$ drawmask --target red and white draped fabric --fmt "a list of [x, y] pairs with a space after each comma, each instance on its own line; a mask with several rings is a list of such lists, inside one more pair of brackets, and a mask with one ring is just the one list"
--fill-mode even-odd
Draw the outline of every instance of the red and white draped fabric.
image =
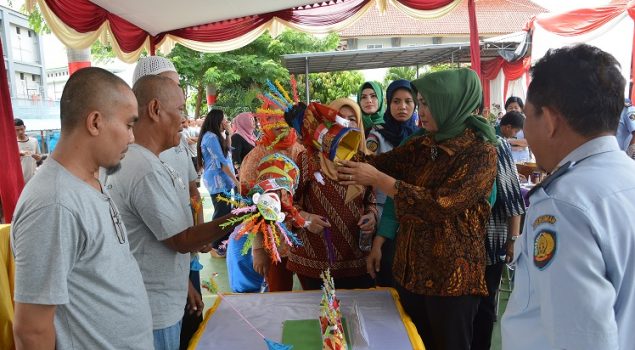
[[[198, 51], [207, 52], [223, 52], [239, 48], [250, 43], [266, 31], [271, 32], [274, 36], [286, 27], [314, 34], [337, 31], [357, 21], [373, 6], [384, 9], [391, 4], [411, 17], [423, 19], [443, 16], [458, 6], [463, 0], [333, 0], [272, 12], [231, 19], [167, 31], [153, 35], [136, 25], [87, 0], [26, 0], [30, 7], [37, 3], [48, 25], [56, 36], [69, 48], [88, 48], [96, 39], [108, 42], [121, 60], [127, 62], [135, 62], [143, 50], [153, 53], [157, 49], [167, 52], [177, 43]], [[475, 11], [474, 0], [469, 0], [471, 13]], [[476, 30], [474, 15], [474, 24], [470, 29]]]
[[530, 64], [530, 58], [526, 57], [515, 62], [507, 62], [501, 56], [494, 59], [482, 62], [481, 65], [484, 100], [484, 105], [491, 110], [491, 106], [495, 104], [502, 107], [506, 99], [510, 96], [521, 96], [524, 100], [525, 94], [525, 85], [527, 81]]
[[[14, 209], [18, 198], [24, 185], [24, 181], [19, 156], [19, 152], [13, 119], [14, 119], [9, 91], [6, 67], [3, 59], [0, 63], [0, 165], [2, 169], [0, 172], [0, 199], [2, 206], [4, 217], [7, 223], [11, 222]], [[0, 57], [4, 57], [2, 47], [2, 40], [0, 37]]]
[[[635, 13], [635, 1], [614, 1], [610, 5], [594, 8], [576, 10], [559, 14], [545, 14], [537, 16], [529, 26], [533, 26], [532, 51], [531, 62], [535, 62], [542, 57], [551, 48], [557, 48], [576, 43], [586, 43], [597, 47], [612, 54], [620, 63], [623, 74], [627, 82], [632, 81], [633, 70], [632, 65], [635, 61], [633, 48], [635, 39], [634, 25]], [[626, 94], [635, 97], [632, 92], [627, 90]]]

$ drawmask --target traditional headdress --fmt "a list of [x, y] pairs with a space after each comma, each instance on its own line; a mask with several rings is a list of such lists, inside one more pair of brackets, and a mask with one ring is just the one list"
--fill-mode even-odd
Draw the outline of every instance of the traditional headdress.
[[[267, 79], [267, 85], [270, 91], [262, 93], [257, 96], [263, 103], [261, 107], [257, 109], [255, 114], [263, 131], [263, 136], [258, 140], [258, 144], [267, 147], [268, 149], [277, 148], [287, 148], [296, 141], [297, 135], [290, 120], [294, 118], [285, 118], [285, 116], [294, 112], [299, 103], [299, 98], [297, 92], [297, 84], [294, 76], [291, 76], [291, 83], [293, 94], [293, 101], [287, 91], [277, 79], [274, 83]], [[273, 135], [272, 129], [285, 128], [278, 136]]]
[[340, 160], [350, 160], [358, 151], [361, 140], [360, 129], [349, 127], [349, 121], [339, 116], [337, 111], [325, 105], [314, 102], [308, 106], [304, 115], [302, 128], [303, 140], [306, 147], [312, 147], [323, 153], [326, 158], [332, 161], [336, 162]]
[[242, 253], [246, 254], [252, 244], [256, 234], [263, 234], [264, 249], [270, 254], [271, 260], [278, 263], [281, 259], [276, 246], [282, 242], [292, 246], [302, 245], [296, 235], [289, 230], [284, 223], [287, 216], [299, 226], [304, 226], [305, 222], [297, 210], [292, 204], [292, 197], [297, 187], [300, 174], [299, 169], [293, 161], [281, 153], [274, 153], [263, 158], [260, 162], [257, 169], [259, 174], [255, 185], [250, 191], [246, 198], [241, 196], [226, 193], [219, 195], [219, 199], [234, 205], [238, 208], [231, 211], [235, 214], [246, 214], [219, 225], [223, 228], [237, 222], [242, 222], [242, 226], [238, 230], [235, 238], [240, 239], [245, 233], [249, 235], [243, 247]]

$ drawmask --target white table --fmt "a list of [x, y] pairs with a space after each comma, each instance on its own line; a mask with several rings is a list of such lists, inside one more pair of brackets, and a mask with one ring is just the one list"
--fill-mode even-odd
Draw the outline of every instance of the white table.
[[[189, 346], [190, 350], [233, 349], [267, 349], [263, 339], [244, 322], [228, 304], [230, 302], [262, 333], [268, 338], [274, 341], [280, 341], [282, 336], [282, 325], [284, 320], [318, 319], [321, 291], [299, 291], [294, 292], [239, 294], [230, 294], [224, 295], [226, 302], [219, 298], [206, 314], [204, 322]], [[366, 290], [337, 290], [336, 293], [341, 302], [341, 309], [343, 314], [351, 313], [355, 302], [361, 315], [368, 338], [369, 346], [354, 346], [353, 349], [379, 349], [386, 350], [425, 349], [414, 325], [399, 304], [396, 290], [388, 288], [379, 288]]]

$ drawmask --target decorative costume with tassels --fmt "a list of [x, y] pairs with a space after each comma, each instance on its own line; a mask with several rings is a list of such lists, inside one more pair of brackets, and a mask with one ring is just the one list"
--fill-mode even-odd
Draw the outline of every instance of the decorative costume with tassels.
[[277, 246], [282, 243], [291, 246], [296, 246], [301, 244], [294, 233], [287, 228], [284, 221], [288, 214], [291, 221], [300, 226], [304, 226], [305, 222], [293, 205], [292, 200], [299, 178], [299, 169], [292, 160], [282, 154], [274, 153], [262, 159], [258, 167], [258, 177], [256, 185], [251, 189], [246, 197], [239, 195], [223, 194], [218, 198], [238, 207], [231, 212], [238, 215], [245, 214], [231, 219], [220, 226], [222, 227], [241, 222], [241, 226], [236, 229], [235, 239], [239, 239], [248, 234], [248, 238], [242, 248], [242, 253], [246, 254], [252, 246], [253, 241], [257, 234], [261, 234], [265, 249], [269, 254], [273, 262], [281, 261]]

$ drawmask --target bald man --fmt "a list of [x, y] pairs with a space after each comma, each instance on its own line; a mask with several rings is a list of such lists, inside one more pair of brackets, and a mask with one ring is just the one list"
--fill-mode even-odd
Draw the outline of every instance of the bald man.
[[138, 114], [135, 96], [125, 82], [108, 71], [95, 67], [81, 69], [72, 75], [65, 86], [60, 103], [61, 137], [53, 154], [26, 186], [17, 204], [11, 235], [16, 268], [15, 279], [15, 315], [14, 332], [17, 349], [150, 349], [153, 344], [150, 306], [138, 265], [130, 251], [126, 230], [121, 221], [117, 207], [94, 175], [101, 166], [111, 174], [116, 172], [129, 146], [134, 140], [132, 129]]
[[217, 226], [229, 217], [224, 217], [209, 223], [193, 226], [187, 183], [182, 180], [177, 171], [158, 157], [160, 153], [180, 143], [181, 117], [185, 112], [185, 100], [182, 90], [174, 81], [166, 77], [155, 75], [148, 75], [139, 79], [133, 87], [139, 106], [139, 120], [134, 128], [135, 144], [131, 145], [127, 156], [122, 162], [122, 170], [108, 177], [107, 186], [113, 194], [113, 199], [120, 208], [123, 220], [129, 231], [131, 249], [139, 264], [150, 301], [153, 323], [155, 349], [178, 349], [181, 324], [187, 294], [190, 257], [188, 253], [198, 251], [205, 245], [223, 236], [224, 232]]

